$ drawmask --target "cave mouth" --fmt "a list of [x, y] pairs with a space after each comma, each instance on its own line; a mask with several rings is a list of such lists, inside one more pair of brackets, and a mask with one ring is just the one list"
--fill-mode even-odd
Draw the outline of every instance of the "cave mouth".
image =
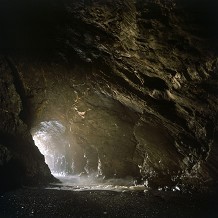
[[[47, 189], [68, 190], [74, 191], [97, 190], [106, 190], [118, 192], [129, 191], [137, 191], [148, 190], [144, 184], [135, 184], [135, 181], [133, 177], [117, 178], [109, 178], [105, 179], [105, 177], [101, 175], [96, 171], [89, 172], [88, 167], [89, 162], [87, 159], [82, 172], [76, 174], [75, 165], [79, 163], [76, 162], [82, 162], [82, 160], [75, 160], [69, 155], [73, 149], [76, 150], [76, 145], [73, 145], [68, 138], [67, 129], [60, 121], [56, 120], [51, 120], [49, 121], [43, 121], [31, 129], [31, 133], [35, 144], [38, 148], [42, 155], [44, 155], [45, 161], [49, 168], [53, 176], [57, 178], [60, 182], [53, 183], [48, 186]], [[86, 156], [84, 152], [84, 157]]]
[[46, 164], [47, 164], [51, 172], [54, 176], [60, 175], [64, 176], [70, 173], [71, 171], [71, 165], [70, 167], [67, 159], [66, 156], [67, 151], [66, 150], [67, 146], [69, 147], [70, 145], [65, 135], [66, 127], [59, 121], [53, 120], [51, 121], [44, 121], [35, 127], [31, 129], [31, 133], [36, 146], [37, 146], [41, 153], [44, 155]]

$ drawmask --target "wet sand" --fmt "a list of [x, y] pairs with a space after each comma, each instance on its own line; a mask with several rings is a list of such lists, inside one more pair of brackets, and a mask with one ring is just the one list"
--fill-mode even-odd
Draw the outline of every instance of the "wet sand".
[[218, 199], [217, 194], [213, 193], [207, 194], [187, 194], [183, 194], [179, 192], [174, 192], [170, 191], [166, 192], [158, 191], [146, 191], [148, 192], [139, 191], [117, 192], [104, 190], [98, 191], [72, 191], [38, 188], [24, 188], [6, 193], [0, 195], [0, 217], [81, 217], [146, 217], [150, 218], [157, 217], [205, 217], [212, 218], [218, 217]]

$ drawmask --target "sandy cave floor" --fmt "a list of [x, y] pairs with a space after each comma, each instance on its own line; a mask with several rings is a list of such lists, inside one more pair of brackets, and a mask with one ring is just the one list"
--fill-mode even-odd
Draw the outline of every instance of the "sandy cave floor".
[[144, 190], [124, 190], [120, 191], [108, 190], [100, 190], [82, 189], [78, 191], [68, 189], [63, 190], [61, 186], [51, 186], [46, 188], [24, 188], [9, 192], [0, 195], [0, 217], [146, 217], [150, 218], [159, 217], [205, 217], [212, 218], [218, 217], [218, 208], [217, 204], [218, 200], [218, 194], [214, 192], [205, 194], [199, 193], [192, 194], [190, 193], [183, 193], [176, 191], [162, 191], [152, 190], [148, 191]]

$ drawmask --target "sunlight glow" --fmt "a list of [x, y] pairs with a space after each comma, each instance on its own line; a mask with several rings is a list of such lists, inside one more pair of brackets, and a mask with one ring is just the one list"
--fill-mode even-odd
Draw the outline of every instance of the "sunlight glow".
[[53, 174], [57, 174], [64, 175], [66, 171], [65, 147], [66, 143], [69, 146], [66, 141], [64, 137], [65, 127], [57, 121], [50, 121], [46, 122], [42, 122], [38, 127], [33, 130], [32, 131], [33, 141], [34, 139], [35, 144], [43, 155], [44, 155], [46, 164], [48, 165], [52, 173]]

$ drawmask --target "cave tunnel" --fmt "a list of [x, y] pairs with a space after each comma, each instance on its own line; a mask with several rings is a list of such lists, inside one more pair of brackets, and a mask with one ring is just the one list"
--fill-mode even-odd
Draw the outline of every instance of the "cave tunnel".
[[217, 3], [213, 0], [172, 0], [168, 1], [142, 0], [98, 0], [80, 1], [58, 0], [10, 1], [2, 0], [0, 4], [0, 164], [0, 217], [27, 217], [31, 216], [54, 217], [218, 217], [218, 211], [216, 205], [218, 198], [217, 184], [218, 174], [218, 31]]
[[[33, 129], [31, 132], [32, 132], [32, 136], [35, 144], [39, 149], [39, 151], [43, 154], [45, 158], [45, 162], [48, 166], [52, 174], [63, 174], [70, 173], [71, 169], [72, 168], [67, 166], [70, 165], [70, 160], [67, 159], [67, 146], [70, 147], [69, 143], [64, 136], [65, 130], [66, 129], [60, 122], [56, 121], [49, 121], [45, 122], [41, 122], [38, 128]], [[71, 161], [71, 166], [72, 164], [72, 159]]]

